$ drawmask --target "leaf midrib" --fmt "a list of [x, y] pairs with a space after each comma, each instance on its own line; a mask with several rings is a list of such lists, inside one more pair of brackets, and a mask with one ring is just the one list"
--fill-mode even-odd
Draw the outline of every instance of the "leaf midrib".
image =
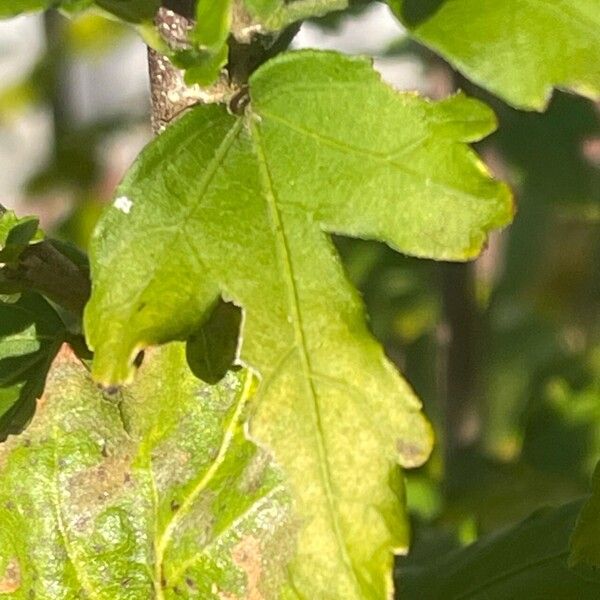
[[277, 254], [280, 260], [282, 271], [285, 274], [289, 308], [296, 339], [295, 345], [299, 354], [304, 377], [312, 402], [321, 478], [325, 492], [328, 510], [334, 533], [342, 559], [360, 597], [362, 591], [352, 564], [337, 515], [331, 475], [318, 397], [314, 385], [312, 370], [302, 319], [298, 292], [294, 275], [290, 251], [282, 219], [277, 202], [275, 191], [265, 154], [258, 125], [250, 114], [251, 139], [258, 163], [264, 195], [268, 205], [273, 235], [276, 241]]

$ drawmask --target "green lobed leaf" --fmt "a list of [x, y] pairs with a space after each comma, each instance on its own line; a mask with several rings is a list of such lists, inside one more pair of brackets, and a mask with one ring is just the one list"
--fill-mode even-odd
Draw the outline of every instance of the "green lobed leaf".
[[165, 600], [183, 597], [221, 600], [225, 598], [279, 598], [285, 563], [293, 551], [294, 535], [287, 495], [277, 471], [270, 465], [269, 457], [246, 439], [241, 426], [253, 383], [249, 372], [230, 373], [221, 385], [211, 388], [195, 379], [186, 365], [184, 345], [175, 344], [147, 354], [137, 382], [119, 398], [106, 399], [91, 380], [88, 372], [65, 345], [51, 369], [45, 393], [29, 429], [0, 446], [0, 592], [3, 598], [89, 598], [95, 600]]
[[593, 99], [600, 99], [600, 8], [597, 0], [387, 0], [395, 13], [415, 38], [438, 52], [468, 77], [519, 108], [542, 110], [547, 105], [553, 86], [566, 88]]
[[298, 557], [290, 569], [292, 585], [301, 598], [331, 597], [348, 599], [388, 598], [391, 551], [407, 548], [402, 481], [396, 462], [408, 467], [423, 463], [430, 451], [431, 435], [417, 399], [386, 358], [366, 328], [361, 301], [348, 282], [327, 232], [381, 239], [401, 251], [422, 256], [465, 259], [478, 253], [489, 229], [506, 224], [513, 214], [510, 194], [504, 186], [491, 180], [481, 162], [464, 142], [478, 140], [494, 128], [493, 114], [485, 106], [459, 95], [435, 104], [412, 94], [398, 94], [383, 83], [366, 60], [308, 51], [282, 55], [263, 66], [250, 80], [251, 105], [243, 117], [235, 117], [219, 106], [200, 106], [189, 111], [149, 145], [127, 175], [95, 233], [91, 250], [93, 293], [85, 315], [87, 337], [95, 352], [93, 377], [106, 387], [132, 380], [134, 356], [146, 346], [189, 336], [220, 295], [244, 309], [240, 361], [259, 370], [262, 380], [251, 425], [252, 433], [273, 451], [291, 484], [298, 514], [304, 525], [300, 533]]
[[540, 510], [524, 521], [510, 528], [484, 538], [466, 548], [453, 551], [425, 566], [399, 569], [399, 597], [405, 600], [500, 600], [514, 599], [593, 600], [600, 597], [600, 581], [585, 578], [569, 569], [567, 563], [569, 538], [582, 502], [577, 501], [558, 508]]
[[4, 301], [0, 302], [0, 439], [4, 439], [8, 433], [18, 431], [32, 415], [36, 399], [40, 397], [49, 367], [65, 336], [65, 328], [61, 320], [49, 303], [37, 294], [28, 292], [23, 294], [14, 302]]

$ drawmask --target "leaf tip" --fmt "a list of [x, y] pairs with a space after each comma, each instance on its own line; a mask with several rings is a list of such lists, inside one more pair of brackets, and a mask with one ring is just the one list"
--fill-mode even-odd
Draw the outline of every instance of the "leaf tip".
[[111, 351], [110, 345], [94, 348], [94, 359], [92, 363], [92, 378], [99, 388], [109, 395], [113, 395], [117, 393], [123, 385], [132, 384], [139, 362], [139, 357], [145, 345], [141, 344], [136, 344], [130, 351], [128, 347], [120, 346], [116, 351]]
[[433, 449], [434, 439], [434, 434], [432, 426], [420, 411], [415, 413], [408, 420], [408, 425], [405, 434], [399, 437], [396, 442], [396, 448], [398, 455], [399, 464], [406, 469], [416, 468], [422, 466], [429, 458]]

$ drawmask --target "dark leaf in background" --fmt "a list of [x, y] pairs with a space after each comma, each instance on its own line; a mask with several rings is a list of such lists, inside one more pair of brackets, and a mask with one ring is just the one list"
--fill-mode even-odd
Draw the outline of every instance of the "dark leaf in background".
[[36, 400], [42, 394], [47, 373], [53, 359], [65, 337], [65, 328], [61, 320], [49, 303], [40, 296], [33, 293], [25, 293], [17, 300], [0, 302], [0, 439], [4, 439], [8, 433], [15, 433], [25, 425], [33, 413]]
[[126, 21], [137, 23], [152, 20], [161, 3], [160, 0], [94, 0], [97, 5], [118, 17]]
[[571, 548], [570, 563], [573, 567], [586, 574], [593, 573], [596, 577], [600, 576], [600, 464], [594, 475], [592, 485], [592, 496], [583, 507], [577, 521], [576, 527], [571, 540]]
[[188, 363], [193, 373], [207, 383], [214, 384], [221, 380], [232, 365], [236, 357], [242, 314], [240, 309], [235, 305], [219, 300], [206, 322], [188, 338], [186, 352]]
[[22, 253], [30, 244], [35, 243], [43, 238], [43, 234], [38, 228], [38, 219], [34, 217], [25, 217], [21, 218], [17, 217], [13, 211], [5, 211], [0, 205], [0, 263], [16, 263]]
[[522, 522], [508, 529], [483, 538], [466, 548], [455, 550], [446, 555], [420, 567], [399, 567], [397, 572], [398, 582], [398, 598], [409, 600], [496, 600], [518, 599], [539, 600], [596, 600], [600, 595], [600, 579], [585, 578], [568, 567], [569, 541], [574, 524], [583, 502], [577, 501], [558, 508], [541, 509]]

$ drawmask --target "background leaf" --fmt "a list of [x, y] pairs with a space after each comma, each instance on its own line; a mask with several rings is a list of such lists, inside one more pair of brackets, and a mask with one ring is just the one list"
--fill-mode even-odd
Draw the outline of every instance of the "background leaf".
[[0, 301], [0, 439], [4, 439], [8, 433], [14, 433], [20, 430], [32, 416], [36, 401], [42, 393], [48, 369], [66, 334], [65, 326], [50, 304], [39, 295], [27, 292], [23, 294], [15, 301]]
[[546, 0], [542, 2], [515, 0], [500, 2], [493, 0], [388, 0], [394, 11], [415, 38], [441, 54], [469, 78], [518, 107], [541, 110], [547, 105], [553, 86], [567, 88], [593, 99], [600, 99], [600, 15], [597, 0]]
[[571, 549], [570, 562], [574, 567], [591, 568], [597, 572], [600, 567], [600, 468], [597, 467], [593, 478], [592, 493], [591, 497], [581, 510], [571, 542]]
[[187, 341], [186, 350], [187, 359], [191, 369], [197, 377], [208, 383], [214, 384], [224, 377], [227, 371], [233, 364], [236, 358], [239, 343], [238, 339], [242, 317], [240, 309], [232, 304], [219, 301], [207, 319], [198, 330], [193, 332]]
[[51, 370], [46, 390], [32, 424], [23, 435], [8, 440], [0, 449], [0, 580], [5, 586], [7, 598], [26, 598], [32, 595], [75, 598], [83, 595], [98, 600], [197, 597], [215, 600], [230, 597], [277, 599], [286, 561], [294, 550], [287, 494], [267, 455], [245, 439], [240, 422], [253, 384], [249, 372], [231, 373], [220, 386], [210, 388], [197, 381], [186, 366], [184, 347], [179, 343], [148, 354], [135, 384], [119, 398], [106, 399], [68, 348], [64, 347]]
[[12, 17], [22, 13], [46, 9], [55, 4], [52, 0], [0, 0], [0, 18]]
[[569, 569], [567, 565], [569, 539], [581, 502], [574, 502], [559, 508], [539, 510], [526, 520], [508, 529], [481, 539], [476, 543], [463, 549], [456, 550], [422, 567], [401, 568], [399, 572], [399, 597], [408, 600], [504, 600], [508, 598], [551, 598], [555, 600], [592, 600], [600, 595], [600, 582], [584, 578]]
[[75, 12], [83, 10], [94, 4], [123, 20], [135, 23], [151, 20], [160, 5], [160, 0], [0, 0], [0, 18], [7, 18], [16, 16], [22, 13], [58, 8], [67, 12]]
[[17, 261], [20, 255], [26, 247], [32, 243], [39, 241], [43, 238], [43, 234], [38, 228], [38, 219], [34, 217], [28, 217], [18, 218], [13, 211], [5, 211], [0, 205], [0, 263], [11, 263]]
[[161, 4], [160, 0], [94, 0], [97, 5], [118, 17], [126, 21], [136, 23], [153, 20], [152, 19]]

